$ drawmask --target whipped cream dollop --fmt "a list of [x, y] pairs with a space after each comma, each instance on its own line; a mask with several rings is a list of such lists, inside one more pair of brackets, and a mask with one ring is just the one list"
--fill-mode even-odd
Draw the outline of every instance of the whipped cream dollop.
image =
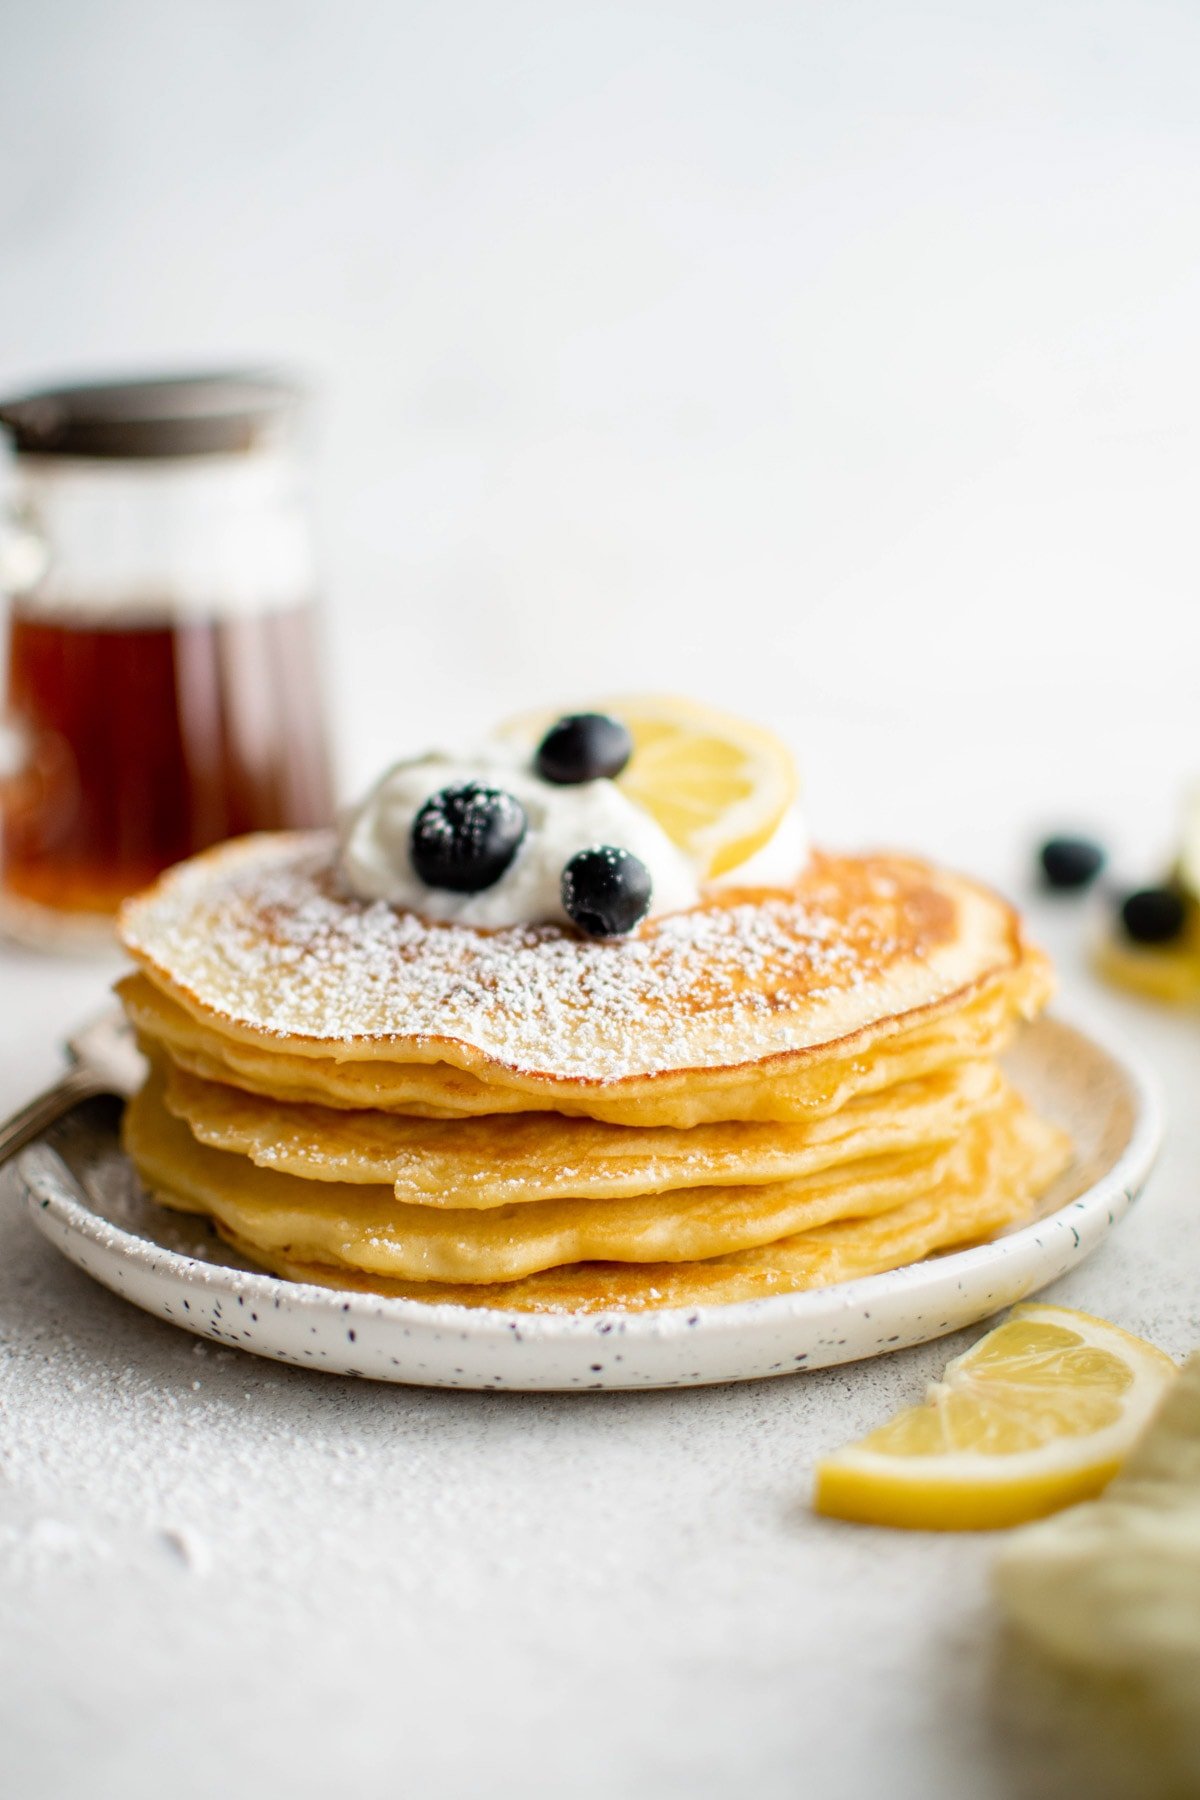
[[[579, 851], [611, 845], [633, 854], [649, 871], [652, 887], [648, 918], [696, 906], [702, 890], [695, 868], [649, 813], [630, 799], [613, 780], [603, 778], [566, 785], [545, 781], [530, 769], [528, 752], [493, 742], [466, 756], [435, 752], [392, 766], [344, 821], [341, 836], [341, 876], [357, 898], [383, 901], [433, 919], [491, 929], [546, 922], [569, 923], [562, 899], [563, 868]], [[418, 813], [441, 789], [476, 781], [511, 794], [525, 810], [528, 828], [510, 866], [494, 884], [474, 893], [429, 886], [417, 873], [411, 858], [412, 829]], [[786, 885], [796, 878], [808, 852], [799, 809], [791, 808], [770, 840], [753, 857], [721, 878], [720, 885]]]

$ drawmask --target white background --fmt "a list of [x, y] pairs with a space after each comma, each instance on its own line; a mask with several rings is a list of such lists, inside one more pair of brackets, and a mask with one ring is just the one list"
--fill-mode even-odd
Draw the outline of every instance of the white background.
[[[1022, 892], [1027, 836], [1046, 822], [1093, 822], [1132, 873], [1154, 873], [1183, 779], [1200, 768], [1196, 489], [1200, 427], [1200, 8], [1154, 0], [660, 4], [8, 0], [0, 59], [0, 383], [264, 359], [307, 369], [321, 388], [314, 465], [345, 791], [411, 744], [469, 733], [511, 707], [644, 686], [691, 691], [773, 721], [800, 746], [815, 827], [825, 841], [888, 840], [940, 852]], [[9, 1215], [2, 1335], [14, 1376], [8, 1448], [0, 1425], [0, 1560], [15, 1607], [2, 1709], [23, 1781], [13, 1800], [158, 1792], [414, 1793], [801, 1794], [934, 1796], [1050, 1793], [1084, 1740], [996, 1703], [984, 1545], [867, 1538], [806, 1520], [803, 1483], [814, 1454], [918, 1393], [942, 1350], [817, 1380], [605, 1406], [393, 1394], [193, 1356], [189, 1344], [94, 1293]], [[1165, 1073], [1177, 1126], [1151, 1205], [1067, 1294], [1181, 1350], [1196, 1340], [1194, 1196], [1195, 1029], [1091, 992], [1072, 916], [1039, 908], [1036, 922], [1061, 953], [1070, 997], [1120, 1014]], [[0, 1112], [52, 1071], [56, 1037], [103, 994], [104, 971], [7, 954], [0, 966]], [[185, 1566], [158, 1534], [180, 1525], [200, 1532], [212, 1571]]]
[[[1200, 10], [1159, 0], [973, 4], [446, 1], [418, 4], [12, 0], [0, 72], [0, 385], [71, 373], [270, 358], [309, 370], [322, 388], [317, 466], [346, 787], [359, 786], [383, 755], [514, 702], [648, 685], [698, 692], [775, 720], [799, 738], [823, 835], [903, 837], [924, 809], [911, 792], [938, 784], [948, 846], [959, 818], [1009, 794], [1106, 816], [1114, 792], [1166, 817], [1180, 763], [1200, 764], [1192, 712], [1200, 684], [1195, 498], [1200, 409]], [[856, 753], [887, 739], [887, 764]]]

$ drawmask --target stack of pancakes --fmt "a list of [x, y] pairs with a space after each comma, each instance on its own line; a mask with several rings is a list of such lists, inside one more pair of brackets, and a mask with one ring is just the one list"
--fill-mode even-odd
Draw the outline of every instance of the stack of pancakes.
[[554, 925], [485, 931], [353, 899], [340, 884], [335, 841], [324, 833], [243, 838], [181, 865], [124, 910], [121, 938], [140, 968], [118, 988], [152, 1064], [148, 1082], [127, 1112], [126, 1144], [146, 1187], [165, 1205], [209, 1216], [222, 1236], [256, 1264], [296, 1279], [441, 1303], [569, 1313], [726, 1303], [843, 1281], [986, 1237], [1023, 1218], [1070, 1158], [1067, 1140], [1014, 1092], [996, 1060], [1018, 1023], [1045, 1004], [1050, 972], [1006, 903], [969, 882], [904, 857], [815, 858], [789, 889], [709, 891], [702, 906], [649, 923], [632, 939], [593, 941]]

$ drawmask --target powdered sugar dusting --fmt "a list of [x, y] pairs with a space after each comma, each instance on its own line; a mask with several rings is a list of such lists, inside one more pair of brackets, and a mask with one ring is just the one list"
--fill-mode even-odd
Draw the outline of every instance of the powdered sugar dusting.
[[979, 948], [964, 946], [955, 903], [922, 866], [889, 859], [817, 859], [794, 890], [712, 896], [705, 906], [651, 923], [630, 939], [596, 942], [553, 925], [484, 932], [349, 896], [339, 885], [333, 842], [325, 833], [255, 838], [192, 861], [126, 910], [122, 930], [127, 947], [156, 974], [202, 1006], [266, 1037], [317, 1040], [335, 1057], [383, 1040], [469, 1066], [481, 1056], [520, 1071], [603, 1082], [668, 1069], [746, 1062], [841, 1034], [885, 1015], [937, 999], [979, 974]]

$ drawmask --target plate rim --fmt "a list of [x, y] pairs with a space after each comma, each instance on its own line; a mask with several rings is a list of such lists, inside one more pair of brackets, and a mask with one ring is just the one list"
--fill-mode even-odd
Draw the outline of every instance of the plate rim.
[[724, 1304], [703, 1303], [631, 1313], [618, 1310], [544, 1314], [426, 1301], [323, 1286], [199, 1259], [166, 1247], [101, 1217], [80, 1195], [79, 1183], [62, 1157], [40, 1138], [17, 1158], [17, 1171], [36, 1224], [47, 1215], [106, 1253], [119, 1255], [152, 1273], [168, 1275], [212, 1293], [259, 1297], [267, 1307], [277, 1307], [283, 1298], [330, 1315], [390, 1320], [398, 1326], [427, 1325], [474, 1338], [510, 1337], [516, 1326], [523, 1340], [553, 1342], [589, 1336], [618, 1322], [625, 1338], [659, 1340], [701, 1327], [706, 1337], [744, 1331], [766, 1318], [818, 1321], [844, 1311], [857, 1311], [900, 1284], [928, 1282], [933, 1269], [948, 1280], [990, 1265], [1001, 1241], [1012, 1255], [1046, 1235], [1074, 1228], [1071, 1215], [1098, 1211], [1119, 1191], [1132, 1201], [1145, 1185], [1163, 1140], [1164, 1112], [1158, 1081], [1146, 1061], [1117, 1032], [1054, 1010], [1030, 1022], [1029, 1030], [1047, 1024], [1076, 1036], [1117, 1066], [1132, 1091], [1133, 1115], [1129, 1137], [1117, 1158], [1086, 1190], [1045, 1215], [989, 1241], [849, 1281]]

